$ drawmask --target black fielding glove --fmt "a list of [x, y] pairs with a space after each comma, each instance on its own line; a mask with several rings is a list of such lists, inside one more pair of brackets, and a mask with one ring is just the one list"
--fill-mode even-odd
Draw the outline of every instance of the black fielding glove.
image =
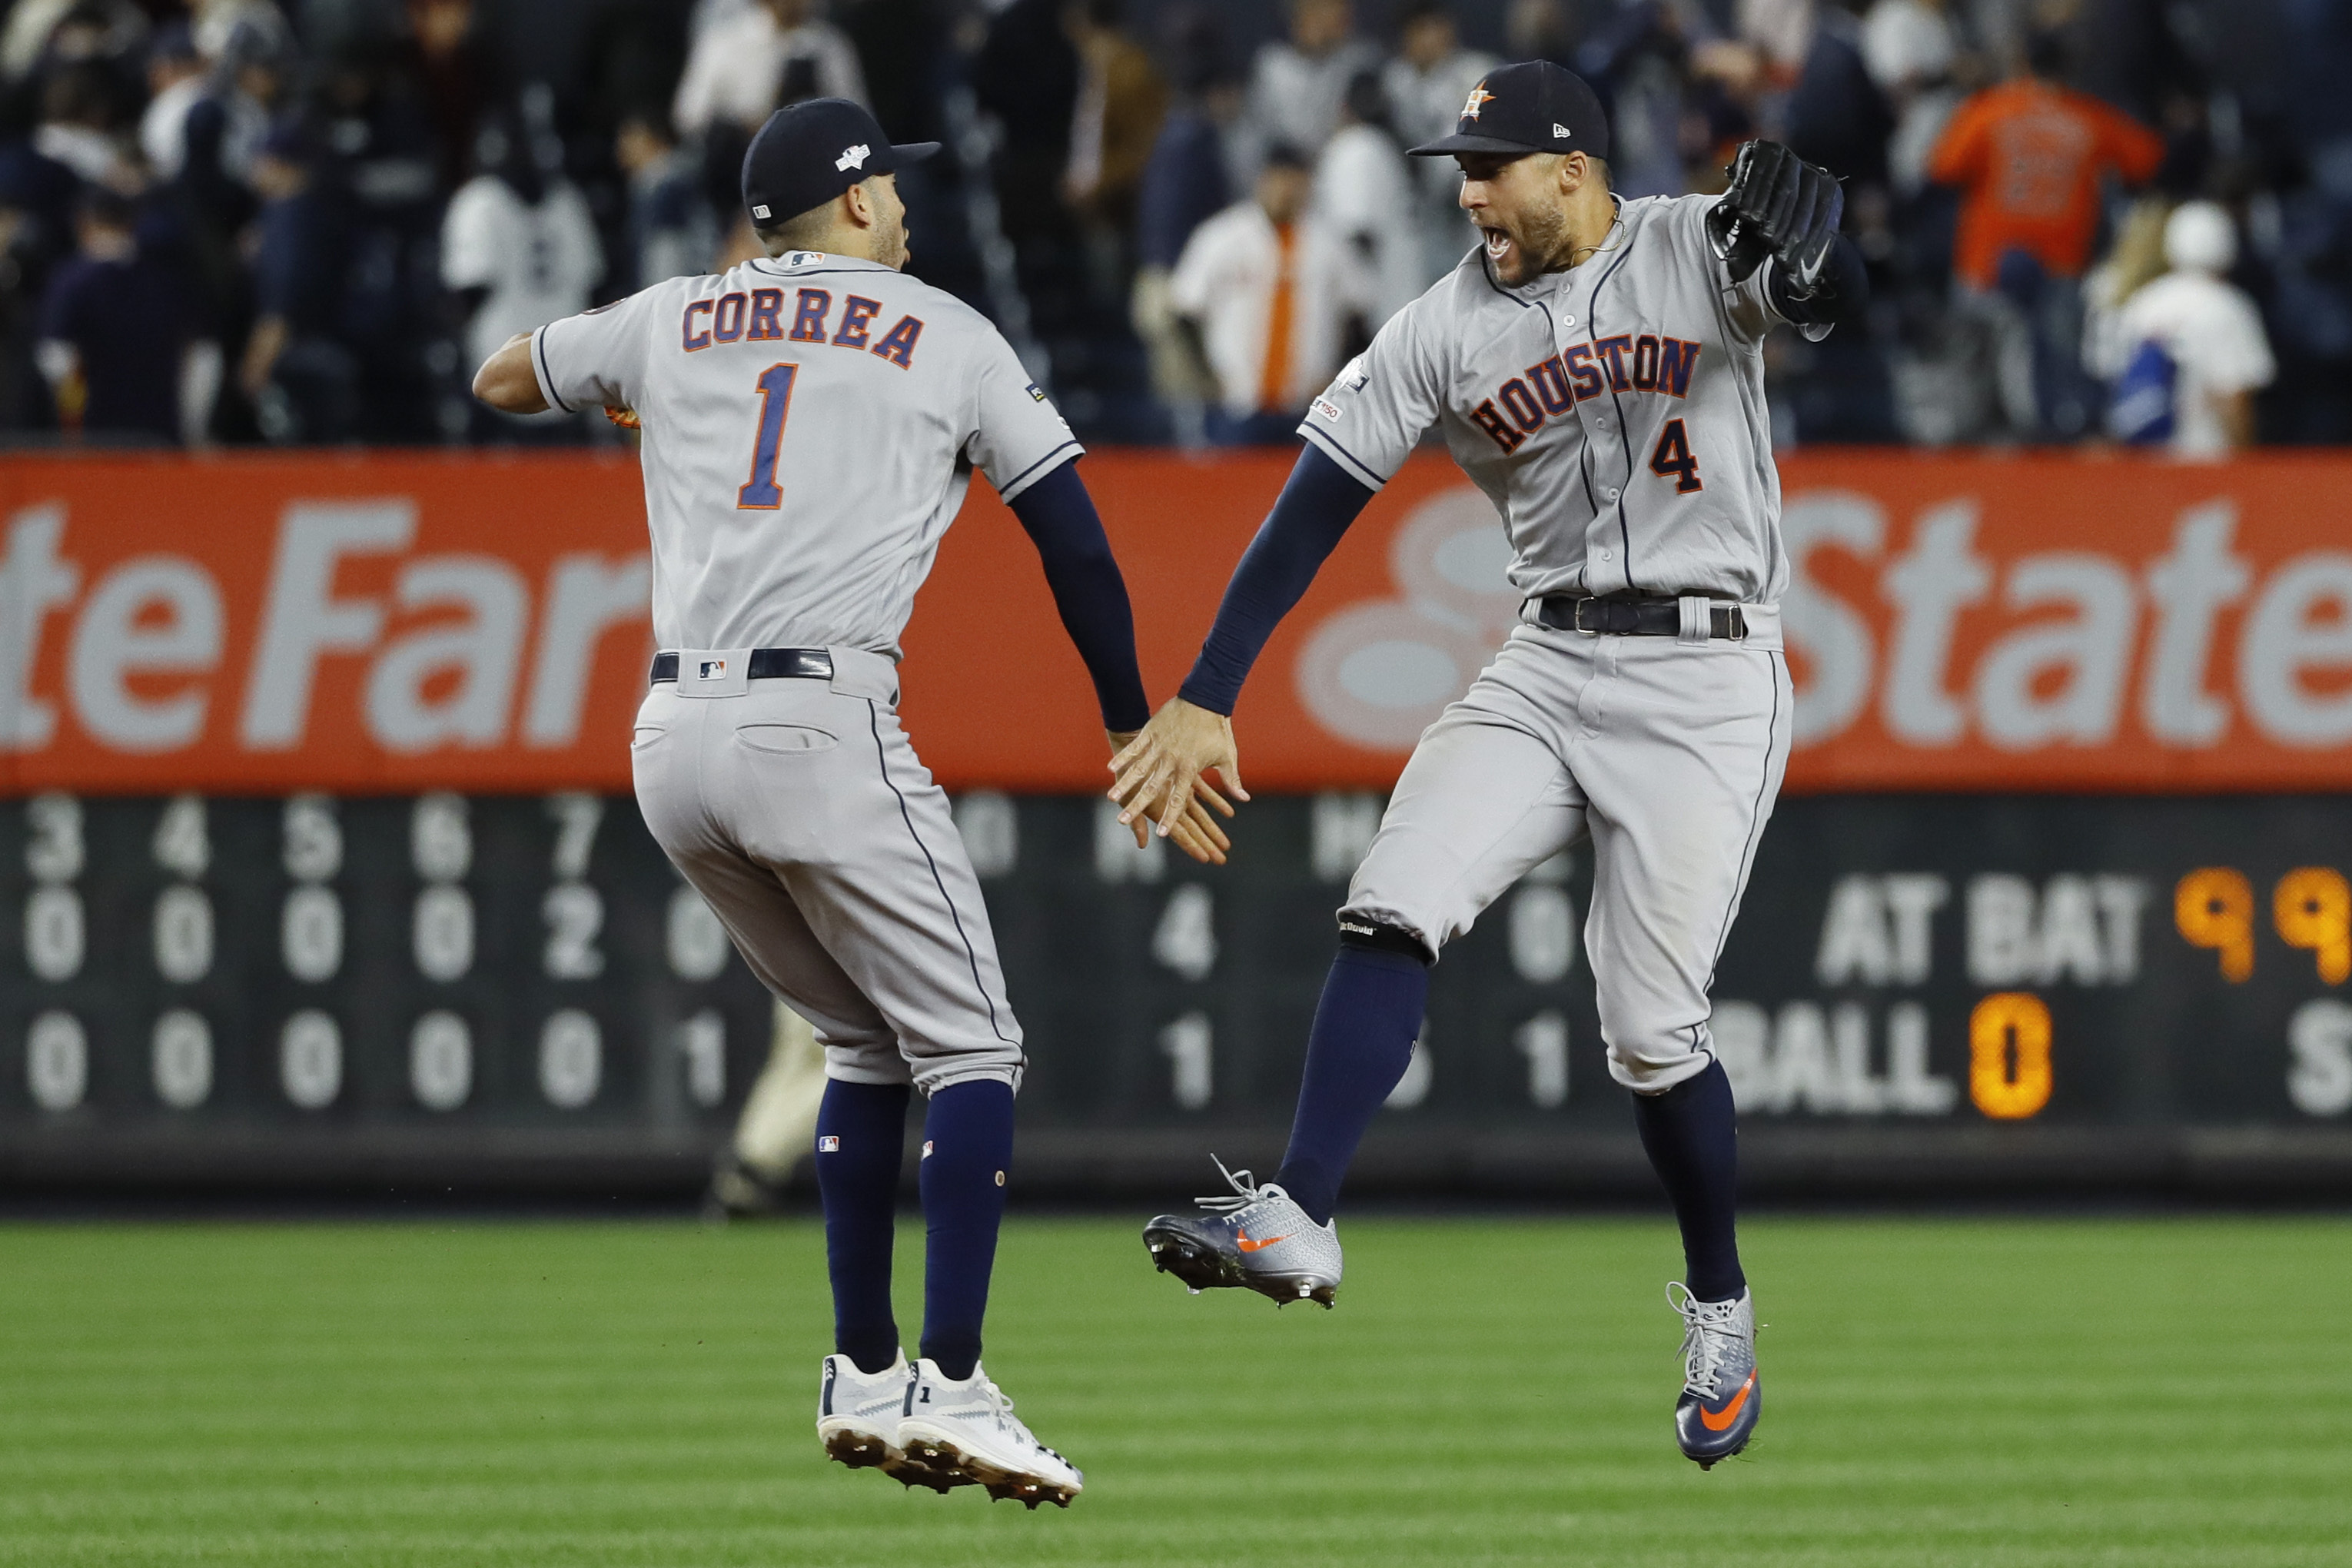
[[1736, 283], [1747, 280], [1769, 255], [1780, 258], [1788, 283], [1800, 297], [1811, 294], [1819, 283], [1836, 238], [1843, 214], [1843, 191], [1834, 176], [1823, 168], [1805, 163], [1781, 143], [1756, 140], [1743, 144], [1729, 173], [1730, 184], [1705, 218], [1710, 244]]

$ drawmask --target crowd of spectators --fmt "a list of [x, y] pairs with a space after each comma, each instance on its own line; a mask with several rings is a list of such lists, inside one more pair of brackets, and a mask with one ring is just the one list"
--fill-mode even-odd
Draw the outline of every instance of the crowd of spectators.
[[866, 102], [895, 140], [944, 139], [950, 154], [904, 173], [916, 271], [987, 310], [1091, 439], [1283, 442], [1305, 403], [1399, 309], [1471, 248], [1453, 163], [1403, 153], [1450, 130], [1478, 78], [1502, 58], [1551, 58], [1591, 79], [1612, 114], [1612, 184], [1626, 198], [1715, 191], [1739, 142], [1773, 136], [1845, 179], [1847, 226], [1873, 269], [1871, 320], [1817, 344], [1778, 333], [1767, 350], [1779, 442], [2130, 442], [2208, 457], [2253, 443], [2352, 441], [2352, 6], [2338, 0], [16, 0], [0, 21], [0, 437], [22, 444], [619, 440], [601, 420], [497, 416], [465, 395], [471, 368], [509, 334], [660, 279], [755, 254], [735, 193], [748, 136], [777, 105], [830, 94]]

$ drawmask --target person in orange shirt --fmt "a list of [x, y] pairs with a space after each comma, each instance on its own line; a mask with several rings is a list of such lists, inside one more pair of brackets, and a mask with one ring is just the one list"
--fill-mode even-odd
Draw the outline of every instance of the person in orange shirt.
[[1953, 260], [1964, 303], [1992, 322], [1998, 344], [2002, 402], [2011, 424], [2022, 434], [2072, 437], [2087, 429], [2096, 397], [2079, 370], [2080, 279], [2088, 265], [2101, 215], [2101, 183], [2110, 175], [2131, 186], [2147, 183], [2162, 161], [2166, 148], [2160, 136], [2114, 108], [2061, 85], [2064, 47], [2057, 35], [2045, 33], [2028, 40], [2024, 74], [1963, 102], [1927, 163], [1928, 178], [1958, 188], [1962, 197]]

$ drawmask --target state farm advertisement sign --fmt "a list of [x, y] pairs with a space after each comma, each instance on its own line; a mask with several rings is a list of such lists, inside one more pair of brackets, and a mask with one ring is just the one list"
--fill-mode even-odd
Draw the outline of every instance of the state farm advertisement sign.
[[[0, 787], [125, 793], [625, 789], [627, 722], [644, 689], [650, 583], [637, 471], [625, 458], [380, 455], [15, 459], [0, 469]], [[2352, 782], [2352, 459], [2278, 456], [2217, 468], [2123, 460], [1867, 454], [1808, 455], [1782, 463], [1792, 587], [1783, 605], [1799, 701], [1791, 790], [2313, 790]], [[1235, 717], [1252, 789], [1385, 786], [1425, 723], [1475, 676], [1517, 615], [1495, 513], [1440, 456], [1423, 453], [1380, 495], [1268, 647]], [[1106, 776], [1090, 691], [1018, 525], [981, 485], [945, 542], [906, 639], [905, 715], [927, 763], [950, 786], [1088, 791]], [[1156, 701], [1181, 680], [1237, 558], [1287, 473], [1288, 456], [1101, 452], [1082, 463], [1130, 584], [1146, 678]]]

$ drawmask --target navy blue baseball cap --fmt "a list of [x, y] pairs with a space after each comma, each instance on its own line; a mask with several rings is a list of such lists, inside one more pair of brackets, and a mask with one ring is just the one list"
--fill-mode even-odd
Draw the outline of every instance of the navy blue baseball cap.
[[745, 207], [756, 226], [778, 224], [826, 203], [855, 184], [929, 156], [940, 149], [938, 142], [891, 144], [868, 110], [847, 99], [824, 98], [802, 101], [776, 110], [754, 136], [745, 154], [740, 181]]
[[1580, 77], [1549, 60], [1511, 63], [1489, 72], [1469, 93], [1454, 134], [1409, 150], [1412, 156], [1437, 156], [1463, 153], [1508, 153], [1582, 152], [1605, 160], [1610, 150], [1607, 119], [1596, 93]]

